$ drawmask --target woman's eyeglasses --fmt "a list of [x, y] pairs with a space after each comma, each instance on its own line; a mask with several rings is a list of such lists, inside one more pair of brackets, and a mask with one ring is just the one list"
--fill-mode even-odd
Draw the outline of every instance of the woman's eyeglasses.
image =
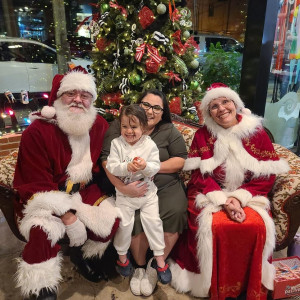
[[148, 110], [152, 108], [154, 114], [158, 114], [162, 112], [163, 111], [163, 107], [162, 109], [159, 105], [153, 105], [153, 107], [150, 103], [146, 102], [141, 102], [141, 106], [144, 110]]
[[219, 104], [215, 104], [210, 107], [209, 110], [210, 111], [215, 111], [219, 110], [220, 106], [227, 108], [232, 104], [232, 100], [226, 99], [222, 100]]
[[64, 93], [68, 98], [72, 99], [75, 98], [79, 93], [80, 98], [85, 101], [86, 100], [91, 100], [93, 96], [89, 93], [87, 92], [83, 92], [75, 90], [71, 91], [69, 91]]

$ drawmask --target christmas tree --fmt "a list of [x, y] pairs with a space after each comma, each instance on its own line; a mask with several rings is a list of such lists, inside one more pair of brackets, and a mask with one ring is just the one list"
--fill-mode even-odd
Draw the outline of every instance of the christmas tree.
[[197, 119], [196, 112], [190, 109], [195, 101], [199, 100], [201, 92], [201, 75], [199, 71], [198, 52], [198, 45], [190, 35], [192, 26], [191, 17], [191, 11], [185, 6], [186, 2], [179, 0], [162, 0], [158, 1], [152, 0], [101, 0], [96, 6], [97, 12], [93, 14], [92, 19], [89, 23], [91, 34], [91, 39], [94, 44], [92, 56], [93, 60], [93, 68], [97, 82], [98, 90], [98, 99], [96, 105], [107, 120], [112, 119], [114, 115], [118, 115], [120, 105], [124, 105], [137, 102], [140, 94], [146, 89], [160, 89], [167, 95], [171, 112], [192, 119]]

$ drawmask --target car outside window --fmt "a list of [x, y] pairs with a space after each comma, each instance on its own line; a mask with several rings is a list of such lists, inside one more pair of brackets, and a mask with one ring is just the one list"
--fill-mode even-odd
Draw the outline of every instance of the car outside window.
[[11, 42], [0, 42], [0, 61], [9, 61], [26, 62], [26, 59], [24, 51], [23, 46], [21, 43]]
[[25, 43], [23, 44], [24, 48], [24, 52], [26, 53], [26, 61], [30, 63], [43, 63], [56, 64], [56, 57], [57, 57], [55, 52], [48, 48], [37, 44], [29, 43]]

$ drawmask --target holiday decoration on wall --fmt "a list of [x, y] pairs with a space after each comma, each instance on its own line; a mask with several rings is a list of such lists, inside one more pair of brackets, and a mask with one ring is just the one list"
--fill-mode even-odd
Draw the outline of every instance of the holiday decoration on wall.
[[189, 110], [193, 103], [201, 98], [201, 90], [202, 76], [199, 70], [198, 53], [198, 46], [190, 34], [192, 24], [190, 11], [185, 5], [185, 1], [180, 0], [100, 0], [90, 20], [90, 28], [93, 46], [92, 60], [98, 88], [98, 98], [96, 104], [100, 112], [109, 120], [117, 116], [120, 106], [136, 102], [143, 91], [150, 89], [160, 89], [166, 94], [172, 112], [181, 115], [194, 119], [195, 115], [191, 114]]

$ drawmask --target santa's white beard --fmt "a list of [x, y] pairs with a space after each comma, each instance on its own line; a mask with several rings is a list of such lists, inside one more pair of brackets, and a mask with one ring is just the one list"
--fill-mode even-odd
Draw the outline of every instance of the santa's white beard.
[[58, 125], [66, 134], [80, 136], [88, 133], [92, 126], [96, 118], [97, 112], [94, 106], [92, 105], [88, 109], [84, 107], [80, 104], [76, 106], [83, 108], [83, 113], [75, 113], [70, 111], [69, 108], [75, 104], [64, 105], [59, 97], [53, 104], [55, 108]]

